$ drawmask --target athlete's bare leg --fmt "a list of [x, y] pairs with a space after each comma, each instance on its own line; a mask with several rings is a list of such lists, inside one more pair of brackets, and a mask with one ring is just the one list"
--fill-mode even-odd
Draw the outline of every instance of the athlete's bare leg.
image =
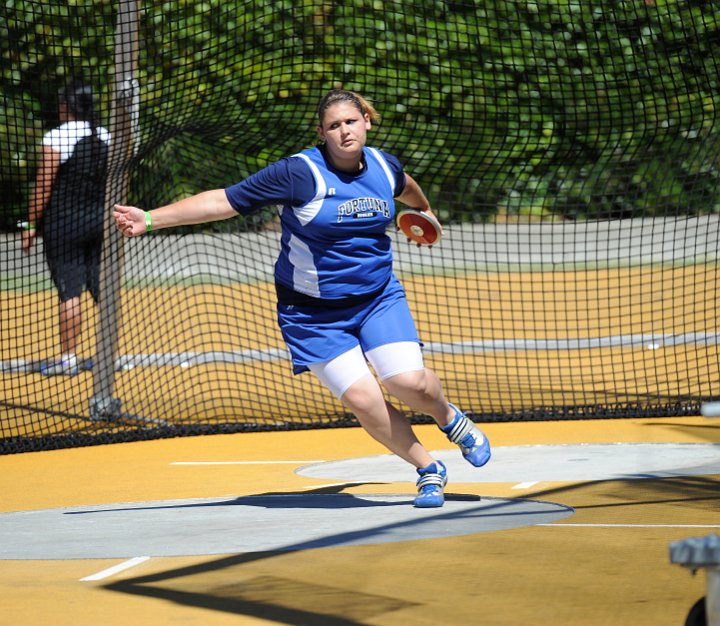
[[380, 386], [372, 375], [368, 374], [355, 382], [346, 390], [341, 399], [344, 405], [353, 412], [365, 430], [375, 439], [395, 454], [418, 468], [422, 468], [431, 464], [434, 460], [418, 440], [408, 420], [393, 406], [385, 400]]
[[432, 416], [440, 427], [446, 426], [452, 421], [456, 414], [455, 410], [450, 406], [445, 398], [440, 380], [435, 372], [427, 367], [422, 370], [401, 373], [383, 380], [383, 384], [390, 394], [400, 400], [411, 408], [419, 413]]
[[79, 296], [60, 303], [59, 311], [60, 325], [60, 338], [62, 355], [75, 354], [79, 337], [82, 329], [82, 319], [81, 300]]

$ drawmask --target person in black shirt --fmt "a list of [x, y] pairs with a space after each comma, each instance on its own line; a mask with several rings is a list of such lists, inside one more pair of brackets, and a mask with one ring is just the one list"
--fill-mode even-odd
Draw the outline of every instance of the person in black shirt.
[[60, 90], [58, 111], [61, 125], [45, 134], [34, 188], [29, 207], [28, 224], [22, 236], [22, 249], [29, 253], [38, 232], [43, 234], [44, 251], [51, 275], [59, 296], [59, 322], [61, 359], [41, 368], [44, 375], [74, 375], [78, 373], [77, 347], [82, 328], [81, 294], [87, 288], [96, 303], [99, 296], [99, 273], [103, 234], [103, 216], [109, 135], [106, 129], [97, 124], [92, 88], [78, 80]]

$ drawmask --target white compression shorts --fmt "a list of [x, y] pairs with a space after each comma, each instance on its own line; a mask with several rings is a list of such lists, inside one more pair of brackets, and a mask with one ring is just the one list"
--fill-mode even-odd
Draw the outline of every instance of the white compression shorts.
[[409, 341], [388, 344], [380, 346], [369, 351], [364, 355], [361, 348], [357, 346], [327, 362], [311, 364], [309, 368], [328, 389], [339, 399], [351, 385], [363, 377], [371, 374], [367, 361], [371, 364], [380, 380], [384, 380], [398, 374], [425, 369], [421, 350], [418, 343]]

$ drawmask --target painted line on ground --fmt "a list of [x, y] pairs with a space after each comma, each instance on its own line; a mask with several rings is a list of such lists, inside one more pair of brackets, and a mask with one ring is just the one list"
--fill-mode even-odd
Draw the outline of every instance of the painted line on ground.
[[133, 558], [89, 576], [80, 579], [81, 582], [90, 581], [96, 581], [101, 580], [136, 566], [149, 560], [152, 557], [146, 556]]
[[363, 485], [367, 483], [360, 481], [362, 482], [340, 482], [321, 484], [306, 486], [302, 488], [305, 490], [322, 489], [326, 488], [339, 487], [345, 487], [357, 485]]
[[258, 465], [291, 464], [295, 465], [299, 464], [314, 463], [324, 463], [324, 460], [293, 460], [271, 461], [219, 461], [197, 462], [192, 461], [172, 462], [169, 465], [190, 466], [219, 465]]
[[[613, 347], [640, 347], [653, 350], [692, 344], [711, 346], [720, 345], [720, 333], [690, 332], [675, 334], [638, 334], [558, 339], [505, 339], [457, 342], [429, 342], [423, 345], [423, 352], [430, 354], [478, 354], [490, 352], [500, 352], [546, 350], [580, 350]], [[140, 367], [178, 366], [183, 368], [217, 363], [248, 364], [260, 362], [290, 361], [289, 352], [283, 348], [268, 348], [228, 351], [136, 354], [122, 355], [115, 362], [115, 371], [124, 371]], [[38, 371], [42, 362], [23, 359], [0, 360], [0, 373], [32, 373]]]
[[590, 523], [585, 524], [563, 523], [552, 523], [546, 524], [542, 523], [536, 525], [547, 527], [564, 527], [587, 528], [696, 528], [709, 529], [720, 528], [720, 524], [627, 524], [619, 523], [615, 524], [607, 523], [598, 523], [594, 524]]
[[513, 489], [517, 489], [519, 490], [524, 489], [528, 489], [537, 485], [539, 481], [529, 481], [525, 482], [522, 482], [517, 484], [510, 488]]

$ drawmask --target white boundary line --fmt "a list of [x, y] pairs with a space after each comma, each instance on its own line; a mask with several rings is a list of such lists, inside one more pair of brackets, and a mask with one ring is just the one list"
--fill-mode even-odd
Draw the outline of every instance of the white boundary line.
[[551, 527], [598, 528], [698, 528], [709, 529], [720, 528], [720, 524], [624, 524], [620, 523], [616, 524], [605, 524], [599, 523], [595, 524], [589, 523], [584, 524], [582, 523], [577, 524], [571, 523], [541, 523], [536, 526]]
[[518, 489], [516, 490], [528, 489], [537, 485], [539, 481], [525, 481], [527, 482], [522, 482], [515, 485], [510, 488], [512, 489]]
[[329, 488], [341, 486], [346, 486], [361, 485], [365, 484], [364, 482], [349, 481], [345, 482], [340, 482], [321, 484], [305, 486], [303, 489], [306, 490]]
[[[423, 352], [429, 354], [446, 354], [524, 351], [541, 350], [572, 350], [630, 346], [653, 350], [661, 348], [694, 344], [712, 346], [720, 344], [720, 333], [691, 332], [675, 334], [638, 334], [559, 339], [505, 339], [459, 342], [429, 342], [424, 344]], [[129, 370], [136, 367], [165, 366], [178, 366], [184, 368], [212, 363], [241, 364], [281, 360], [289, 362], [289, 354], [286, 349], [274, 348], [262, 350], [219, 351], [170, 353], [136, 354], [122, 355], [114, 362], [117, 371]], [[13, 373], [31, 373], [37, 369], [38, 363], [32, 360], [16, 359], [12, 360], [0, 360], [0, 372]]]
[[102, 580], [113, 575], [136, 566], [149, 560], [152, 557], [146, 556], [133, 558], [89, 576], [80, 579], [81, 582]]
[[281, 461], [220, 461], [198, 462], [171, 462], [170, 465], [187, 466], [225, 465], [265, 465], [286, 464], [290, 464], [323, 463], [326, 461], [322, 460], [283, 460]]

